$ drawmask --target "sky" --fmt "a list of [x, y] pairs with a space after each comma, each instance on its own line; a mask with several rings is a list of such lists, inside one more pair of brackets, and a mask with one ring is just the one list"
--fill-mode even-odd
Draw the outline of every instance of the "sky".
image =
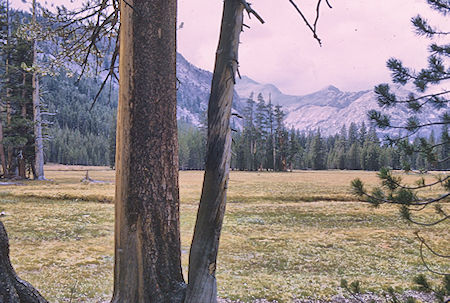
[[[427, 47], [431, 41], [414, 34], [410, 19], [418, 14], [428, 17], [433, 21], [442, 22], [426, 4], [425, 0], [328, 0], [333, 8], [328, 8], [323, 1], [318, 28], [318, 33], [323, 45], [319, 45], [288, 0], [254, 0], [251, 5], [267, 23], [261, 24], [254, 17], [250, 19], [245, 14], [245, 23], [251, 27], [241, 34], [241, 43], [239, 53], [240, 73], [247, 76], [260, 83], [273, 83], [285, 94], [302, 95], [316, 91], [329, 85], [333, 85], [345, 91], [354, 91], [371, 89], [374, 85], [391, 80], [385, 61], [391, 57], [399, 58], [408, 66], [419, 68], [426, 65]], [[219, 0], [178, 0], [178, 23], [183, 22], [183, 26], [178, 32], [177, 42], [178, 50], [188, 61], [205, 70], [213, 71], [216, 48], [218, 43], [223, 1]], [[310, 20], [314, 18], [316, 0], [295, 0]], [[64, 4], [69, 7], [74, 5], [68, 0], [49, 0], [45, 3]], [[28, 5], [21, 0], [12, 0], [12, 6], [24, 8]]]

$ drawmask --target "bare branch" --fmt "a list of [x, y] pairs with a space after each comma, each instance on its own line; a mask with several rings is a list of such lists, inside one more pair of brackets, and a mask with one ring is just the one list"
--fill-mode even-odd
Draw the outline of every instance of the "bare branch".
[[[322, 46], [322, 43], [320, 38], [318, 37], [317, 32], [317, 26], [320, 15], [320, 8], [322, 0], [318, 0], [316, 8], [316, 14], [315, 19], [313, 25], [311, 25], [303, 13], [297, 5], [293, 0], [289, 0], [289, 1], [294, 7], [300, 15], [303, 20], [307, 26], [311, 31], [313, 33], [313, 37], [317, 40], [320, 46]], [[328, 0], [326, 0], [326, 2], [329, 8], [332, 8]]]
[[437, 275], [448, 275], [448, 273], [443, 273], [433, 270], [428, 264], [425, 260], [423, 254], [423, 250], [424, 242], [421, 241], [420, 250], [420, 257], [422, 262], [427, 269], [429, 271]]
[[423, 245], [433, 254], [439, 257], [444, 258], [450, 258], [450, 255], [445, 255], [438, 253], [431, 248], [426, 242], [424, 238], [423, 238], [419, 235], [419, 231], [418, 233], [417, 231], [416, 236]]
[[407, 218], [407, 220], [414, 224], [422, 226], [433, 226], [443, 222], [450, 218], [450, 215], [448, 215], [436, 221], [429, 223], [420, 222], [412, 220], [411, 218]]
[[244, 6], [249, 16], [250, 19], [252, 13], [263, 25], [265, 22], [259, 14], [251, 8], [251, 4], [249, 3], [245, 0], [241, 0], [241, 2]]

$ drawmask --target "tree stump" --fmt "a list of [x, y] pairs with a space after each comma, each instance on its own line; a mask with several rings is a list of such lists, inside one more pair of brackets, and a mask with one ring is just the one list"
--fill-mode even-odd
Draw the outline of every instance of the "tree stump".
[[48, 301], [42, 297], [40, 293], [29, 283], [19, 278], [16, 273], [11, 264], [9, 256], [9, 242], [5, 227], [0, 220], [0, 303], [48, 303]]

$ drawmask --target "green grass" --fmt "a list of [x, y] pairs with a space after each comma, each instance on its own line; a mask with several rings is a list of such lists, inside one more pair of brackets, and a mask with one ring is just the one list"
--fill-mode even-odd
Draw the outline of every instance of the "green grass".
[[[288, 302], [297, 297], [329, 297], [341, 292], [339, 285], [341, 279], [360, 280], [367, 289], [379, 291], [391, 284], [399, 291], [412, 288], [411, 277], [425, 271], [418, 254], [419, 243], [415, 240], [414, 231], [418, 228], [406, 224], [401, 220], [395, 207], [372, 208], [354, 200], [349, 191], [350, 180], [358, 176], [372, 187], [378, 182], [375, 173], [341, 171], [312, 172], [262, 173], [231, 172], [228, 204], [220, 245], [217, 275], [219, 296], [226, 298], [250, 301], [256, 298], [276, 299], [280, 302]], [[113, 224], [114, 208], [112, 203], [98, 203], [105, 198], [113, 200], [114, 184], [84, 184], [80, 182], [86, 171], [81, 167], [77, 170], [51, 166], [46, 175], [54, 182], [27, 182], [22, 186], [5, 186], [0, 191], [0, 212], [5, 211], [7, 215], [2, 218], [8, 230], [11, 242], [11, 259], [19, 275], [33, 284], [52, 302], [106, 302], [112, 294], [113, 246]], [[180, 172], [182, 253], [184, 274], [187, 274], [188, 255], [202, 182], [202, 172]], [[439, 252], [448, 253], [450, 239], [445, 236], [450, 226], [447, 223], [424, 229], [421, 233]], [[114, 172], [106, 168], [90, 168], [90, 177], [97, 180], [114, 181]], [[449, 264], [426, 256], [437, 270], [449, 270]], [[440, 189], [434, 188], [423, 194], [430, 195], [437, 193]], [[430, 218], [435, 215], [428, 209], [423, 216]], [[404, 175], [405, 179], [413, 181], [415, 176]]]

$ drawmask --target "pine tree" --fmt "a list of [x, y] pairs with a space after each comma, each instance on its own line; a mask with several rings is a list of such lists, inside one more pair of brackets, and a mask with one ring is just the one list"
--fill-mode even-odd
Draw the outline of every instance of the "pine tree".
[[6, 108], [6, 118], [0, 121], [6, 121], [5, 127], [1, 126], [2, 132], [2, 145], [8, 149], [8, 157], [3, 160], [3, 146], [0, 152], [5, 171], [4, 176], [13, 176], [21, 178], [26, 178], [27, 166], [32, 167], [34, 161], [33, 142], [33, 123], [31, 99], [31, 75], [26, 67], [31, 65], [32, 53], [32, 47], [30, 43], [17, 35], [17, 29], [20, 24], [18, 16], [14, 16], [8, 11], [7, 15], [6, 32], [7, 30], [5, 43], [2, 47], [2, 56], [5, 60], [3, 79], [3, 83], [1, 91], [2, 99]]
[[285, 129], [284, 122], [285, 114], [283, 110], [281, 105], [276, 105], [274, 113], [275, 127], [275, 144], [277, 153], [276, 154], [276, 166], [275, 170], [282, 171], [287, 171], [286, 155], [287, 157], [287, 141], [288, 143], [287, 133]]
[[113, 119], [111, 120], [109, 134], [109, 165], [113, 170], [115, 167], [116, 145], [116, 136], [117, 120], [117, 116], [113, 114]]
[[439, 164], [439, 168], [441, 169], [448, 170], [450, 169], [450, 138], [448, 130], [448, 125], [443, 125], [439, 143], [441, 144], [439, 147], [439, 159], [441, 159]]
[[269, 103], [268, 103], [266, 108], [267, 112], [268, 134], [268, 138], [266, 146], [266, 167], [275, 171], [276, 165], [276, 155], [275, 132], [275, 121], [273, 105], [271, 101], [271, 97], [269, 95]]
[[287, 159], [288, 167], [291, 172], [294, 168], [299, 166], [299, 159], [298, 159], [301, 153], [301, 148], [298, 134], [294, 128], [292, 127], [289, 133], [289, 149]]
[[[384, 108], [393, 108], [404, 104], [409, 111], [409, 115], [404, 124], [393, 124], [389, 115], [374, 110], [369, 112], [369, 117], [382, 129], [403, 130], [403, 137], [387, 136], [387, 141], [400, 148], [404, 165], [426, 165], [426, 163], [444, 163], [448, 157], [448, 153], [441, 158], [442, 154], [438, 152], [440, 146], [448, 145], [448, 136], [444, 135], [441, 143], [436, 143], [423, 137], [416, 138], [415, 143], [411, 144], [413, 137], [424, 131], [432, 129], [437, 126], [447, 126], [450, 122], [450, 114], [448, 110], [450, 91], [444, 89], [440, 85], [437, 93], [429, 88], [441, 84], [449, 79], [449, 69], [446, 65], [450, 56], [450, 46], [446, 44], [442, 45], [438, 44], [442, 37], [450, 35], [449, 29], [441, 30], [431, 25], [428, 20], [419, 15], [411, 19], [417, 35], [427, 37], [433, 40], [429, 48], [428, 66], [418, 71], [405, 67], [399, 59], [394, 58], [388, 59], [387, 66], [391, 71], [393, 82], [403, 86], [409, 84], [415, 89], [406, 98], [397, 95], [391, 88], [389, 84], [381, 84], [375, 87], [375, 92], [380, 106]], [[381, 181], [381, 187], [375, 189], [371, 192], [367, 191], [362, 181], [357, 179], [352, 182], [353, 189], [356, 195], [376, 206], [383, 204], [397, 204], [400, 208], [400, 213], [404, 219], [410, 223], [422, 226], [431, 226], [445, 223], [450, 218], [447, 205], [439, 203], [447, 201], [450, 194], [450, 175], [436, 175], [436, 180], [427, 183], [423, 177], [414, 185], [406, 184], [388, 168], [382, 168], [379, 173]], [[426, 0], [431, 8], [445, 16], [450, 15], [450, 7], [447, 0]], [[438, 301], [443, 302], [450, 293], [450, 282], [448, 273], [442, 273], [444, 277], [444, 288], [436, 293]], [[423, 189], [440, 185], [445, 193], [440, 193], [433, 197], [422, 196]], [[416, 232], [417, 238], [421, 246], [421, 254], [424, 249], [433, 254], [439, 256], [420, 234]], [[439, 113], [433, 120], [424, 120], [420, 113], [426, 109], [435, 111]], [[422, 209], [435, 206], [437, 218], [423, 215]], [[430, 290], [434, 290], [422, 275], [415, 283]], [[424, 261], [426, 268], [431, 269]], [[415, 163], [410, 161], [415, 159]]]
[[326, 165], [325, 158], [325, 152], [323, 140], [321, 135], [320, 130], [318, 130], [312, 139], [310, 151], [311, 165], [312, 169], [317, 170], [321, 170], [326, 168], [325, 163]]
[[348, 130], [348, 145], [349, 147], [354, 144], [354, 143], [358, 141], [358, 131], [356, 123], [353, 122], [352, 121]]
[[255, 130], [255, 168], [259, 170], [262, 170], [265, 163], [265, 158], [266, 150], [265, 150], [267, 142], [267, 126], [266, 105], [262, 94], [260, 92], [257, 97], [258, 101], [256, 105], [255, 114], [254, 124]]
[[356, 141], [351, 145], [346, 157], [348, 162], [347, 167], [349, 169], [353, 170], [357, 170], [361, 169], [361, 148], [358, 141], [357, 143]]
[[362, 147], [366, 139], [367, 135], [367, 129], [364, 121], [363, 121], [359, 130], [358, 139], [358, 141], [361, 147]]
[[253, 91], [246, 102], [246, 106], [244, 109], [244, 143], [246, 147], [244, 152], [246, 167], [247, 170], [255, 170], [254, 162], [256, 149], [255, 135], [254, 116], [254, 108], [255, 102], [253, 99]]

